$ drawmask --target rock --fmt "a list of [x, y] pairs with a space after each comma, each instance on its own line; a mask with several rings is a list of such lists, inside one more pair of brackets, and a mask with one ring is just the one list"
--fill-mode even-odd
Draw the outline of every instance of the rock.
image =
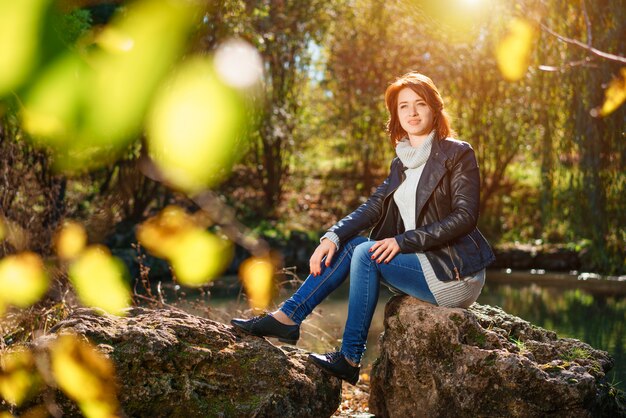
[[497, 308], [475, 304], [468, 309], [436, 307], [408, 296], [394, 296], [387, 305], [385, 312], [385, 330], [380, 340], [381, 352], [372, 369], [369, 408], [376, 417], [471, 417], [481, 416], [500, 417], [574, 416], [578, 417], [605, 416], [609, 417], [626, 416], [623, 395], [604, 382], [605, 373], [613, 367], [613, 361], [608, 354], [575, 339], [560, 338], [553, 332], [542, 329]]
[[[89, 309], [79, 309], [55, 327], [52, 333], [34, 342], [39, 347], [48, 345], [61, 334], [70, 332], [85, 336], [114, 362], [118, 379], [120, 402], [125, 416], [212, 417], [321, 417], [333, 415], [341, 400], [341, 384], [338, 379], [327, 377], [306, 360], [307, 353], [297, 348], [276, 347], [264, 339], [236, 333], [230, 326], [172, 309], [154, 310], [134, 307], [126, 317], [100, 315]], [[64, 410], [64, 416], [80, 416], [79, 410], [67, 400], [61, 399], [60, 403]]]

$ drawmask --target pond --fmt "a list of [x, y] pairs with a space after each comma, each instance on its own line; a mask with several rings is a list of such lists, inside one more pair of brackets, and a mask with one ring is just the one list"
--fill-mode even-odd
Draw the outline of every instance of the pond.
[[[606, 283], [594, 285], [578, 283], [576, 279], [560, 274], [545, 274], [539, 275], [523, 272], [489, 271], [486, 284], [477, 303], [501, 307], [507, 312], [541, 327], [557, 332], [559, 337], [569, 337], [581, 340], [596, 348], [608, 351], [615, 360], [614, 369], [609, 373], [608, 380], [621, 389], [626, 391], [626, 282], [607, 287]], [[328, 351], [339, 345], [347, 313], [348, 281], [318, 307], [302, 326], [302, 336], [298, 344], [300, 348], [319, 352]], [[200, 314], [228, 323], [231, 317], [242, 313], [247, 307], [242, 297], [237, 297], [238, 285], [233, 277], [216, 283], [210, 299], [191, 304], [186, 307]], [[392, 295], [383, 285], [368, 338], [367, 349], [363, 360], [364, 366], [369, 366], [378, 355], [378, 339], [383, 329], [384, 305]], [[280, 294], [277, 303], [290, 295], [293, 290], [285, 289]]]

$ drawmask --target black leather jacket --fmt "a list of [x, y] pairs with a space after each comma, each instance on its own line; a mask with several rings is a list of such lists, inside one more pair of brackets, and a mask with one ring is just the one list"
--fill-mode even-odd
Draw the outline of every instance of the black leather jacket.
[[328, 229], [337, 234], [341, 242], [346, 242], [363, 231], [373, 226], [369, 238], [376, 240], [393, 237], [397, 240], [402, 253], [424, 252], [428, 258], [438, 279], [444, 281], [457, 280], [482, 270], [494, 261], [495, 257], [487, 241], [476, 227], [479, 209], [479, 173], [474, 151], [468, 143], [451, 139], [434, 139], [430, 155], [418, 182], [416, 201], [416, 229], [406, 231], [392, 195], [405, 178], [405, 167], [397, 157], [392, 161], [389, 175], [368, 200], [353, 212]]

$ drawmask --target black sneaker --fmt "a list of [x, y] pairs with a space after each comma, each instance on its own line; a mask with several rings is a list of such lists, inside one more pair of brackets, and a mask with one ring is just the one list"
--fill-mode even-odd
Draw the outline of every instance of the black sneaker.
[[360, 369], [360, 366], [353, 366], [349, 363], [341, 352], [330, 352], [323, 354], [311, 354], [307, 357], [311, 362], [326, 372], [334, 376], [346, 381], [354, 386], [358, 382]]
[[248, 320], [244, 319], [232, 319], [231, 324], [237, 328], [249, 334], [257, 336], [278, 338], [279, 341], [295, 345], [300, 337], [299, 329], [299, 325], [287, 325], [282, 323], [277, 320], [270, 314], [259, 315]]

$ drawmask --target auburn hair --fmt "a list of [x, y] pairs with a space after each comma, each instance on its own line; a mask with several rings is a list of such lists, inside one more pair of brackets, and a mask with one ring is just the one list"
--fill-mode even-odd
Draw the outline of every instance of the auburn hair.
[[407, 135], [400, 123], [398, 115], [397, 103], [399, 92], [405, 88], [409, 88], [425, 100], [433, 113], [433, 127], [436, 131], [436, 138], [441, 139], [457, 136], [450, 126], [450, 118], [444, 108], [443, 100], [438, 90], [430, 78], [417, 72], [409, 72], [398, 78], [387, 87], [385, 94], [385, 103], [390, 116], [387, 125], [387, 131], [389, 135], [392, 146], [395, 147], [400, 140]]

